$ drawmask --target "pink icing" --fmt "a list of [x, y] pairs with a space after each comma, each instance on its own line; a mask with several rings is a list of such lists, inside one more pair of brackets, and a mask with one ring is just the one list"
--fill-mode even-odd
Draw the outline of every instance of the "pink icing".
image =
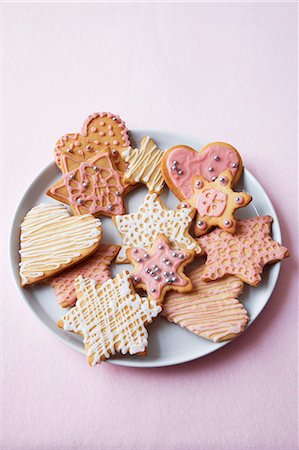
[[[94, 214], [105, 213], [108, 215], [117, 215], [125, 213], [124, 203], [121, 195], [124, 191], [120, 174], [114, 167], [110, 158], [110, 153], [106, 152], [98, 155], [91, 160], [80, 162], [78, 168], [64, 174], [63, 180], [68, 192], [67, 202], [73, 206], [77, 214], [81, 214], [81, 208], [84, 209], [84, 213], [89, 213]], [[66, 167], [68, 167], [68, 159], [76, 163], [75, 157], [65, 154], [63, 157]], [[52, 187], [50, 191], [56, 196], [56, 187]], [[61, 189], [60, 185], [57, 189]], [[58, 195], [61, 196], [60, 192]]]
[[207, 216], [212, 217], [218, 217], [222, 214], [226, 207], [227, 203], [227, 194], [215, 189], [209, 188], [210, 189], [205, 189], [199, 194], [197, 199], [196, 208], [198, 212], [201, 217]]
[[[182, 249], [176, 250], [171, 249], [164, 239], [161, 238], [156, 240], [149, 256], [142, 248], [135, 248], [130, 253], [130, 258], [135, 261], [137, 267], [132, 275], [133, 283], [137, 285], [142, 284], [146, 285], [146, 288], [148, 295], [157, 300], [161, 297], [161, 294], [164, 287], [169, 285], [175, 287], [185, 286], [188, 282], [178, 274], [179, 267], [190, 257], [187, 251]], [[165, 280], [173, 280], [169, 283]], [[164, 263], [162, 259], [166, 260]], [[166, 263], [168, 260], [169, 264]]]
[[204, 265], [195, 267], [188, 275], [192, 282], [193, 288], [192, 292], [182, 295], [181, 293], [171, 292], [169, 293], [163, 303], [163, 309], [161, 315], [165, 317], [168, 321], [176, 323], [194, 333], [205, 338], [218, 342], [232, 338], [241, 333], [245, 328], [248, 321], [248, 316], [247, 312], [243, 306], [237, 299], [242, 292], [243, 286], [243, 282], [234, 276], [230, 276], [220, 280], [206, 282], [202, 280], [202, 276], [204, 269]]
[[[230, 169], [234, 177], [238, 171], [238, 167], [233, 167], [234, 163], [240, 164], [240, 159], [238, 153], [230, 146], [224, 143], [211, 143], [201, 154], [183, 147], [178, 147], [169, 153], [166, 163], [167, 169], [172, 181], [179, 190], [183, 198], [186, 199], [191, 198], [193, 194], [192, 180], [197, 175], [202, 176], [209, 181], [213, 181], [213, 177], [217, 177], [223, 172], [228, 169]], [[173, 165], [173, 161], [177, 161], [176, 170], [172, 170]], [[179, 175], [179, 170], [182, 173]], [[213, 159], [219, 157], [219, 159]]]
[[98, 283], [103, 283], [111, 277], [109, 266], [119, 250], [119, 246], [113, 245], [100, 244], [100, 245], [94, 254], [72, 268], [71, 268], [52, 278], [47, 284], [51, 285], [55, 290], [58, 302], [58, 303], [64, 307], [70, 307], [75, 305], [77, 299], [75, 291], [74, 282], [75, 278], [81, 275], [86, 278], [92, 279]]
[[273, 220], [271, 216], [260, 216], [254, 218], [237, 221], [237, 229], [234, 235], [220, 229], [217, 229], [210, 233], [199, 238], [198, 241], [201, 247], [207, 254], [203, 279], [208, 280], [215, 280], [229, 274], [237, 276], [247, 283], [255, 286], [259, 284], [261, 280], [261, 275], [264, 265], [280, 260], [288, 256], [288, 249], [271, 239], [271, 224]]

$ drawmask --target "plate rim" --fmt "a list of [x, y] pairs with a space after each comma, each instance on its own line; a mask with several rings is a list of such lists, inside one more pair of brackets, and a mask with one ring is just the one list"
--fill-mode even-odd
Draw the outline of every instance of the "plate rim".
[[[18, 217], [18, 212], [22, 204], [24, 199], [28, 194], [31, 189], [33, 184], [52, 168], [57, 165], [52, 161], [44, 167], [30, 183], [24, 191], [15, 209], [10, 225], [9, 237], [8, 241], [9, 247], [9, 259], [10, 267], [17, 289], [26, 305], [36, 318], [47, 330], [64, 344], [71, 348], [84, 354], [84, 348], [73, 341], [64, 339], [60, 334], [56, 333], [38, 313], [27, 299], [24, 291], [19, 282], [19, 277], [15, 270], [15, 262], [13, 258], [14, 252], [14, 247], [16, 236], [15, 231], [19, 228]], [[263, 305], [258, 314], [254, 319], [250, 321], [243, 333], [232, 340], [218, 343], [217, 348], [210, 348], [204, 355], [188, 357], [175, 361], [171, 358], [165, 362], [141, 360], [137, 360], [133, 357], [129, 359], [115, 359], [111, 358], [105, 361], [111, 364], [118, 365], [125, 367], [142, 368], [153, 368], [166, 367], [178, 365], [193, 361], [204, 357], [218, 350], [232, 342], [244, 334], [247, 330], [258, 317], [267, 305], [272, 295], [278, 280], [281, 268], [281, 262], [277, 262], [269, 269], [273, 272], [274, 281], [269, 292], [267, 301]], [[282, 236], [280, 224], [276, 211], [270, 198], [267, 192], [254, 175], [249, 170], [244, 167], [243, 171], [261, 190], [265, 196], [272, 210], [268, 214], [273, 216], [276, 226], [276, 233], [275, 240], [281, 244], [282, 242]], [[175, 132], [163, 130], [143, 129], [135, 129], [130, 131], [130, 136], [136, 133], [156, 136], [160, 133], [175, 136], [179, 136], [183, 139], [198, 141], [198, 142], [205, 141], [196, 137]]]

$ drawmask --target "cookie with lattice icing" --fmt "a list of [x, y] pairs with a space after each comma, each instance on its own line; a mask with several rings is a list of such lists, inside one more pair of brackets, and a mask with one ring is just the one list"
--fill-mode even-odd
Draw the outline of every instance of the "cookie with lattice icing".
[[21, 225], [20, 244], [20, 274], [22, 287], [37, 283], [57, 274], [63, 270], [68, 268], [84, 259], [96, 250], [101, 240], [102, 234], [102, 229], [100, 219], [95, 219], [92, 215], [70, 216], [66, 206], [54, 204], [46, 204], [44, 203], [31, 209], [25, 217]]
[[91, 114], [86, 120], [83, 125], [81, 133], [76, 133], [66, 134], [57, 141], [54, 151], [56, 164], [62, 171], [62, 155], [71, 153], [77, 157], [80, 161], [84, 161], [92, 159], [95, 155], [103, 150], [110, 148], [113, 156], [116, 167], [120, 172], [125, 172], [127, 165], [120, 155], [124, 148], [130, 147], [130, 138], [124, 121], [117, 115], [105, 112]]
[[210, 229], [217, 226], [232, 234], [236, 231], [236, 221], [233, 217], [235, 210], [246, 206], [251, 202], [252, 198], [250, 195], [244, 192], [236, 192], [232, 190], [233, 175], [229, 169], [219, 175], [215, 181], [209, 182], [202, 177], [194, 177], [193, 182], [194, 195], [186, 202], [197, 209], [197, 213], [194, 230], [196, 236], [200, 236], [210, 231]]
[[90, 213], [96, 216], [104, 215], [109, 216], [125, 213], [125, 207], [123, 198], [125, 191], [121, 174], [115, 167], [110, 150], [106, 150], [97, 154], [91, 159], [86, 161], [82, 161], [72, 154], [62, 154], [61, 159], [63, 178], [48, 189], [47, 194], [51, 197], [70, 206], [74, 215]]
[[73, 267], [65, 271], [45, 282], [55, 289], [57, 300], [59, 305], [64, 308], [74, 306], [77, 300], [74, 281], [80, 274], [85, 278], [93, 279], [97, 283], [101, 284], [111, 278], [110, 265], [115, 258], [120, 246], [112, 244], [103, 244], [101, 243], [93, 254], [80, 263]]
[[172, 147], [164, 152], [162, 162], [162, 170], [163, 176], [168, 186], [181, 201], [192, 197], [193, 193], [193, 187], [192, 183], [195, 176], [201, 176], [208, 181], [213, 181], [223, 172], [227, 170], [231, 171], [233, 176], [232, 185], [236, 185], [241, 175], [243, 169], [243, 165], [241, 157], [237, 150], [229, 144], [222, 142], [214, 142], [205, 146], [199, 152], [190, 147], [183, 145], [179, 145]]
[[189, 250], [194, 250], [198, 255], [201, 251], [200, 247], [196, 240], [188, 233], [195, 213], [195, 208], [184, 208], [173, 210], [168, 210], [156, 194], [148, 194], [139, 208], [137, 212], [125, 215], [111, 217], [123, 239], [122, 247], [116, 258], [116, 263], [123, 263], [128, 262], [128, 258], [126, 254], [127, 250], [134, 247], [139, 247], [145, 250], [149, 250], [160, 233], [164, 234], [174, 248], [177, 246]]
[[134, 267], [134, 271], [132, 275], [133, 284], [138, 288], [146, 290], [149, 298], [155, 300], [158, 304], [162, 303], [165, 295], [168, 291], [173, 290], [182, 293], [192, 291], [192, 284], [190, 280], [184, 273], [184, 269], [193, 259], [195, 255], [195, 250], [187, 250], [179, 248], [175, 250], [171, 247], [167, 238], [162, 234], [157, 236], [156, 240], [150, 250], [146, 252], [141, 248], [127, 249], [127, 256]]
[[148, 343], [148, 334], [145, 326], [153, 320], [162, 309], [154, 301], [146, 298], [141, 298], [135, 291], [128, 271], [124, 271], [100, 286], [93, 280], [79, 276], [75, 281], [76, 294], [78, 298], [76, 305], [57, 322], [59, 327], [83, 336], [86, 353], [89, 364], [93, 366], [109, 358], [117, 352], [124, 354], [134, 355], [145, 351]]
[[232, 235], [220, 229], [217, 229], [206, 235], [199, 238], [198, 240], [202, 248], [208, 256], [205, 265], [203, 275], [203, 280], [215, 280], [223, 277], [227, 275], [235, 275], [246, 283], [253, 286], [258, 286], [261, 281], [261, 275], [265, 265], [279, 261], [290, 255], [288, 249], [271, 238], [271, 225], [273, 220], [271, 216], [258, 216], [253, 218], [237, 221], [237, 226], [236, 233]]
[[161, 170], [161, 165], [162, 157], [164, 152], [158, 148], [154, 141], [148, 136], [144, 136], [141, 141], [139, 148], [128, 147], [128, 148], [122, 151], [121, 155], [128, 164], [128, 166], [123, 179], [130, 184], [142, 183], [146, 185], [150, 193], [154, 193], [158, 194], [162, 191], [164, 184], [164, 179]]
[[249, 320], [247, 311], [238, 299], [243, 290], [243, 282], [238, 278], [234, 276], [228, 276], [222, 279], [211, 281], [204, 281], [202, 277], [204, 270], [204, 265], [200, 265], [187, 271], [193, 286], [192, 292], [184, 294], [174, 292], [170, 292], [165, 299], [163, 303], [163, 309], [161, 315], [169, 321], [177, 324], [195, 334], [209, 340], [216, 342], [220, 342], [234, 339], [244, 331]]

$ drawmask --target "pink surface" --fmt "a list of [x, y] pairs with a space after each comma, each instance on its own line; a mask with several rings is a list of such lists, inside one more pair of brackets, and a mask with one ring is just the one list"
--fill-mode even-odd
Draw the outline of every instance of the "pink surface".
[[[2, 232], [4, 259], [2, 274], [2, 375], [2, 449], [77, 449], [174, 450], [178, 449], [271, 450], [297, 450], [297, 342], [298, 267], [296, 234], [297, 152], [296, 60], [297, 56], [296, 3], [180, 4], [99, 4], [93, 3], [3, 4], [3, 118], [4, 212]], [[157, 128], [191, 134], [210, 141], [217, 140], [228, 141], [239, 150], [247, 167], [260, 180], [269, 193], [280, 218], [285, 245], [291, 249], [293, 255], [284, 262], [278, 285], [267, 307], [250, 329], [234, 342], [215, 353], [195, 362], [172, 368], [137, 370], [104, 364], [94, 369], [88, 367], [83, 356], [60, 343], [34, 318], [17, 291], [6, 260], [8, 235], [13, 213], [21, 194], [35, 176], [51, 159], [56, 140], [67, 132], [80, 129], [85, 116], [100, 109], [119, 113], [130, 128]]]

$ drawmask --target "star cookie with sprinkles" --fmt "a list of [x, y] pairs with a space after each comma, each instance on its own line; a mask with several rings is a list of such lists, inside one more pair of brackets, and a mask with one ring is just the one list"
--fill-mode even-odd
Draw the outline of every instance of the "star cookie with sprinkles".
[[242, 220], [237, 220], [237, 226], [236, 233], [233, 235], [222, 230], [217, 229], [206, 235], [199, 238], [198, 240], [202, 248], [207, 255], [203, 276], [203, 280], [215, 280], [223, 277], [229, 274], [237, 276], [246, 283], [253, 286], [258, 286], [261, 281], [261, 275], [265, 265], [279, 261], [290, 255], [288, 249], [271, 238], [271, 225], [273, 220], [271, 216], [256, 216], [258, 217]]
[[148, 253], [140, 248], [135, 248], [127, 250], [127, 257], [134, 266], [134, 271], [132, 275], [133, 284], [138, 288], [146, 290], [149, 298], [154, 300], [161, 304], [167, 291], [172, 290], [179, 292], [190, 292], [192, 289], [192, 284], [190, 279], [183, 272], [186, 265], [192, 262], [196, 252], [193, 250], [178, 249], [174, 250], [170, 247], [168, 239], [161, 233], [156, 239]]
[[162, 175], [161, 168], [162, 157], [164, 152], [158, 148], [154, 141], [148, 136], [142, 138], [140, 144], [140, 148], [135, 148], [129, 147], [122, 151], [122, 156], [129, 165], [127, 170], [124, 176], [124, 180], [131, 184], [142, 183], [146, 185], [150, 193], [154, 193], [158, 194], [163, 190], [164, 184], [164, 179]]
[[101, 284], [111, 278], [110, 265], [115, 258], [120, 246], [112, 244], [100, 244], [96, 251], [89, 257], [74, 267], [64, 271], [58, 275], [50, 279], [46, 284], [48, 284], [54, 288], [59, 305], [64, 308], [74, 306], [77, 300], [75, 289], [75, 280], [80, 274], [85, 278], [89, 278]]
[[109, 280], [99, 287], [94, 280], [86, 279], [80, 275], [75, 281], [76, 294], [78, 298], [76, 305], [58, 321], [57, 326], [63, 329], [83, 336], [86, 353], [89, 365], [94, 366], [98, 363], [109, 358], [117, 352], [132, 355], [146, 352], [148, 341], [148, 334], [145, 326], [153, 320], [161, 311], [161, 307], [154, 301], [147, 298], [142, 298], [134, 291], [129, 271], [125, 271]]
[[112, 159], [110, 150], [108, 149], [103, 152], [98, 153], [91, 159], [86, 161], [82, 161], [72, 154], [62, 154], [61, 159], [63, 178], [48, 189], [47, 194], [51, 197], [70, 206], [74, 215], [80, 215], [89, 213], [95, 216], [103, 215], [111, 217], [113, 215], [122, 214], [126, 213], [123, 199], [124, 189], [121, 174], [115, 167]]
[[105, 112], [91, 114], [86, 120], [83, 125], [81, 133], [75, 133], [67, 134], [60, 138], [56, 144], [54, 152], [55, 154], [55, 161], [58, 167], [63, 171], [62, 162], [62, 155], [71, 153], [76, 156], [78, 160], [85, 161], [93, 158], [95, 154], [110, 147], [116, 168], [122, 172], [126, 172], [127, 164], [121, 157], [121, 152], [131, 144], [127, 128], [124, 121], [117, 115]]
[[139, 208], [137, 212], [125, 215], [118, 215], [111, 218], [123, 238], [122, 247], [116, 258], [116, 263], [122, 263], [129, 262], [126, 252], [129, 248], [139, 247], [145, 250], [149, 250], [159, 234], [163, 233], [173, 246], [178, 246], [184, 249], [193, 250], [198, 254], [202, 252], [198, 243], [189, 233], [189, 229], [191, 225], [195, 212], [195, 208], [184, 208], [173, 210], [168, 210], [156, 194], [148, 194]]
[[197, 212], [196, 221], [194, 231], [196, 236], [201, 236], [210, 231], [210, 229], [217, 226], [234, 235], [236, 228], [236, 221], [233, 217], [234, 211], [238, 209], [246, 206], [251, 202], [252, 198], [250, 195], [244, 192], [236, 192], [232, 190], [233, 175], [231, 171], [227, 170], [221, 174], [215, 181], [209, 182], [205, 178], [198, 176], [193, 178], [193, 185], [194, 193], [192, 197], [186, 201], [188, 204], [196, 208]]

